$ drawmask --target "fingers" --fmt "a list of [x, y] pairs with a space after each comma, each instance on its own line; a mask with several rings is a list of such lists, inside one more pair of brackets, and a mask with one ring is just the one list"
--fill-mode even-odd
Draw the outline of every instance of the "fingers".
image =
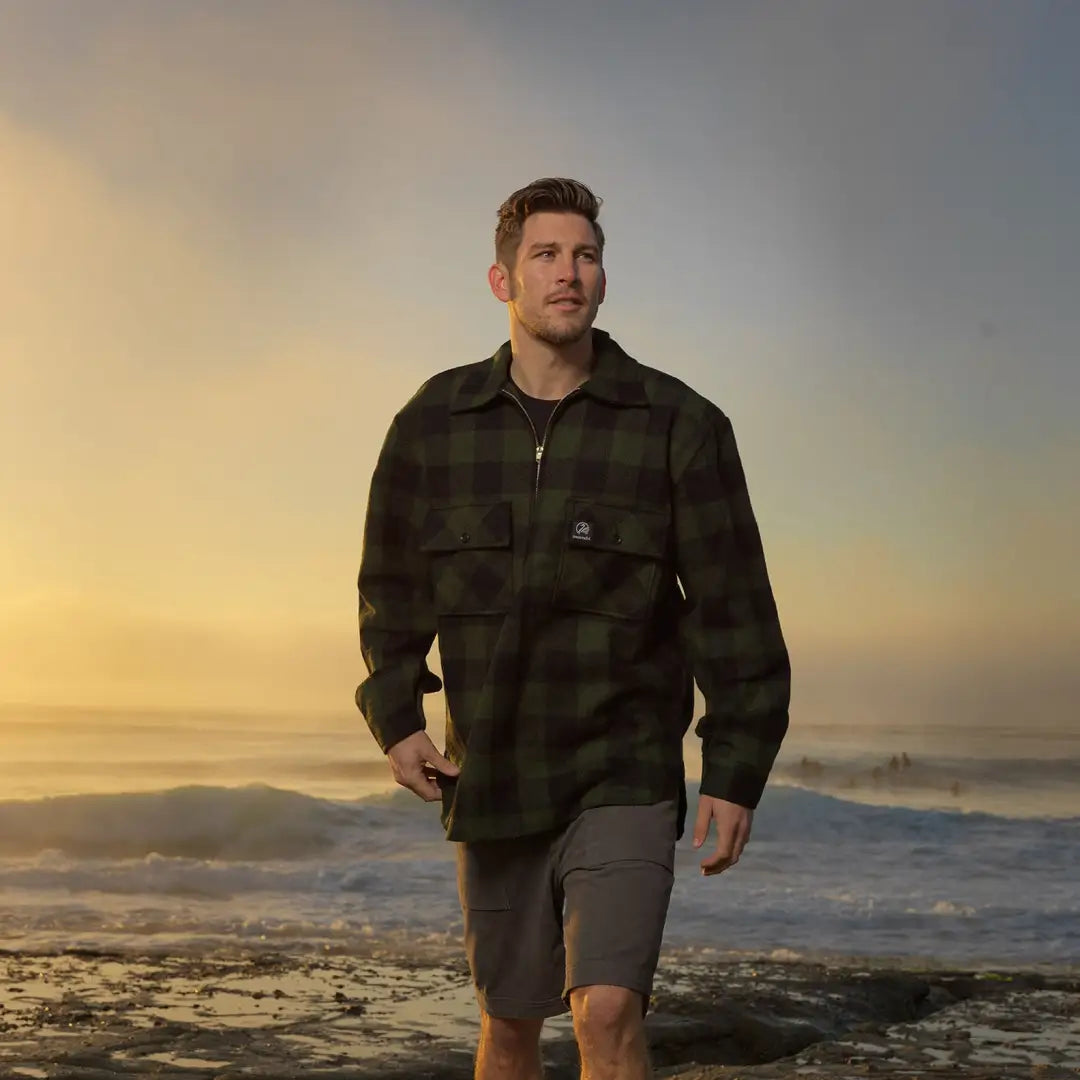
[[441, 754], [435, 749], [433, 744], [431, 744], [431, 750], [428, 759], [428, 764], [441, 773], [447, 776], [454, 777], [459, 776], [460, 768]]
[[410, 790], [424, 800], [431, 802], [441, 800], [441, 791], [436, 779], [440, 774], [451, 777], [457, 776], [460, 769], [438, 752], [425, 732], [419, 731], [390, 748], [388, 757], [395, 782]]
[[737, 855], [741, 856], [742, 852], [749, 840], [752, 828], [753, 812], [751, 809], [741, 818], [738, 839], [738, 850]]
[[432, 780], [427, 779], [422, 773], [419, 778], [415, 779], [410, 783], [403, 784], [425, 801], [430, 802], [438, 801], [441, 797], [441, 792], [436, 783]]
[[726, 801], [702, 798], [699, 802], [697, 821], [695, 829], [695, 846], [699, 846], [706, 835], [710, 818], [715, 818], [717, 831], [717, 847], [712, 856], [702, 861], [700, 865], [703, 875], [708, 876], [720, 873], [736, 864], [741, 856], [749, 837], [754, 812]]
[[460, 771], [458, 767], [438, 751], [426, 733], [418, 733], [414, 743], [409, 748], [409, 759], [421, 766], [428, 766], [445, 776], [456, 777]]
[[702, 861], [700, 865], [703, 875], [708, 876], [720, 873], [736, 863], [741, 849], [737, 842], [735, 830], [733, 824], [726, 827], [719, 821], [717, 822], [718, 840], [716, 850], [712, 856]]
[[392, 768], [395, 781], [400, 785], [410, 790], [426, 801], [435, 801], [441, 797], [439, 789], [434, 777], [434, 771], [425, 767], [422, 761], [404, 763]]
[[701, 865], [702, 873], [707, 876], [718, 874], [732, 867], [738, 863], [749, 836], [749, 832], [734, 824], [726, 833], [718, 821], [718, 833], [720, 834], [716, 851], [711, 859], [704, 860]]
[[703, 798], [699, 800], [693, 835], [693, 844], [695, 848], [700, 848], [706, 839], [712, 814], [711, 806], [707, 800]]
[[699, 801], [694, 831], [694, 847], [701, 847], [706, 839], [711, 819], [716, 816], [718, 846], [714, 855], [701, 861], [702, 874], [709, 875], [720, 872], [732, 863], [732, 853], [734, 845], [734, 836], [733, 831], [723, 817], [715, 813], [715, 805], [712, 800], [702, 797]]

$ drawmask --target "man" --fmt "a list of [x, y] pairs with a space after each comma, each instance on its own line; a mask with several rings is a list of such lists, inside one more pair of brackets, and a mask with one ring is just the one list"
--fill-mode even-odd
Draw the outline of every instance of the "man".
[[[359, 582], [361, 642], [369, 675], [356, 698], [399, 783], [441, 805], [448, 838], [456, 841], [467, 950], [483, 1021], [475, 1075], [482, 1080], [537, 1080], [542, 1074], [538, 1044], [543, 1018], [571, 1008], [585, 1080], [639, 1080], [650, 1075], [643, 1026], [672, 885], [673, 853], [687, 813], [681, 742], [692, 717], [694, 676], [704, 695], [702, 778], [694, 834], [698, 847], [715, 821], [719, 841], [701, 871], [716, 874], [736, 863], [750, 834], [751, 818], [787, 726], [789, 664], [731, 426], [721, 411], [672, 376], [639, 364], [593, 324], [606, 290], [598, 199], [579, 181], [545, 178], [513, 193], [500, 209], [489, 287], [509, 309], [510, 339], [491, 359], [437, 374], [396, 414], [373, 475]], [[446, 751], [440, 754], [425, 732], [421, 698], [442, 686], [425, 661], [437, 633], [447, 702]]]

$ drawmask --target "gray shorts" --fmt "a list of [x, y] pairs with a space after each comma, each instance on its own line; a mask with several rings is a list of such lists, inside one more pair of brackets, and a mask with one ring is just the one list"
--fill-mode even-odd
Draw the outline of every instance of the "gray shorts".
[[568, 827], [526, 838], [458, 844], [458, 882], [465, 923], [465, 943], [480, 1006], [489, 1015], [504, 1018], [546, 1017], [567, 1011], [570, 991], [579, 986], [603, 984], [625, 987], [642, 994], [644, 1011], [650, 995], [672, 886], [677, 807], [670, 801], [647, 806], [606, 806], [585, 810]]

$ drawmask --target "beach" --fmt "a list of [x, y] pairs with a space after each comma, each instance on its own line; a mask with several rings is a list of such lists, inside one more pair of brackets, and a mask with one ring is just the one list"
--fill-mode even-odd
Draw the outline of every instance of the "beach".
[[[477, 1009], [463, 955], [453, 853], [433, 807], [388, 785], [385, 763], [348, 717], [318, 723], [303, 718], [52, 711], [6, 713], [0, 776], [10, 797], [0, 800], [0, 1078], [235, 1077], [467, 1078], [477, 1035]], [[702, 879], [688, 836], [677, 845], [670, 914], [647, 1027], [658, 1076], [700, 1080], [727, 1078], [969, 1075], [990, 1078], [1076, 1076], [1080, 1067], [1080, 829], [1077, 736], [1064, 730], [1038, 741], [1018, 725], [1013, 738], [999, 731], [982, 757], [910, 732], [890, 733], [891, 747], [853, 742], [851, 729], [796, 732], [755, 815], [753, 836], [737, 868], [716, 878]], [[553, 1079], [578, 1075], [570, 1025], [564, 1016], [545, 1025], [544, 1050]]]
[[[260, 950], [204, 957], [75, 951], [46, 954], [0, 954], [0, 1076], [93, 1080], [129, 1076], [208, 1078], [423, 1078], [453, 1080], [469, 1078], [476, 1031], [476, 1006], [464, 964], [452, 955], [388, 955], [375, 947], [366, 955], [296, 955]], [[689, 957], [669, 952], [662, 963], [646, 1025], [657, 1076], [696, 1080], [730, 1077], [828, 1077], [965, 1075], [1003, 1080], [1024, 1077], [1056, 1078], [1080, 1076], [1080, 976], [1012, 971], [929, 971], [901, 964]], [[576, 1077], [575, 1051], [566, 1017], [546, 1024], [544, 1054], [551, 1080]]]

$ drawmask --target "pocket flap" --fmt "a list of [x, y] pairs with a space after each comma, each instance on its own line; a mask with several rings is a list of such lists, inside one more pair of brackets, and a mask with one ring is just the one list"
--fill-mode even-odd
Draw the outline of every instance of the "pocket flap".
[[609, 505], [583, 501], [570, 501], [569, 506], [567, 540], [570, 547], [590, 548], [618, 553], [656, 558], [664, 558], [669, 516], [661, 511], [613, 507]]
[[496, 503], [431, 508], [426, 516], [420, 548], [426, 552], [447, 552], [476, 549], [507, 548], [511, 542], [511, 504], [507, 501]]

